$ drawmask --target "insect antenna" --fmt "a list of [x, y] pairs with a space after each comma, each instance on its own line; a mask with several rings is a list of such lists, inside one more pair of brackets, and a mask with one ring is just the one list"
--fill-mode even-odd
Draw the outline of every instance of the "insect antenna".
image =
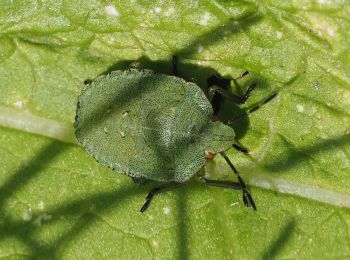
[[256, 212], [256, 206], [254, 201], [246, 185], [240, 175], [238, 171], [234, 166], [227, 156], [224, 152], [220, 152], [221, 155], [226, 161], [235, 174], [243, 190], [243, 201], [246, 207], [247, 207], [251, 206]]
[[254, 112], [261, 108], [261, 107], [269, 102], [277, 96], [277, 93], [272, 93], [271, 95], [261, 101], [256, 105], [251, 108], [250, 108], [243, 113], [227, 121], [228, 124], [232, 124], [235, 121], [239, 120], [244, 117], [248, 116], [249, 114]]

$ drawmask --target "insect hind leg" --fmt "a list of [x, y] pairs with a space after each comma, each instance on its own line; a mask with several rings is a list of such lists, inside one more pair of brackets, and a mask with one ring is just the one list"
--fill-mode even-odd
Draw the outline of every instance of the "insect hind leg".
[[140, 212], [142, 213], [147, 210], [148, 206], [149, 208], [150, 203], [155, 195], [171, 190], [180, 186], [184, 184], [182, 183], [168, 183], [168, 184], [154, 188], [149, 192], [146, 198], [146, 200], [142, 207], [141, 206]]
[[221, 155], [229, 165], [232, 170], [236, 176], [238, 180], [240, 185], [243, 192], [243, 201], [246, 207], [252, 207], [256, 212], [256, 206], [254, 201], [246, 185], [240, 175], [238, 171], [234, 166], [227, 156], [224, 152], [220, 152]]

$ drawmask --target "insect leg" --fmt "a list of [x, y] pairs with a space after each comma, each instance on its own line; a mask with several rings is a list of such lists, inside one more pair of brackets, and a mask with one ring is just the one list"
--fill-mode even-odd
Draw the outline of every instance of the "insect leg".
[[204, 177], [200, 177], [199, 179], [205, 184], [211, 186], [213, 186], [225, 188], [231, 188], [235, 190], [243, 190], [243, 188], [240, 184], [240, 183], [228, 181], [215, 180], [211, 180]]
[[252, 197], [248, 189], [243, 180], [240, 176], [238, 171], [234, 166], [227, 156], [224, 152], [220, 152], [220, 153], [228, 164], [235, 174], [242, 188], [243, 192], [243, 201], [246, 207], [252, 206], [251, 207], [255, 210], [256, 210], [256, 206]]
[[229, 124], [233, 123], [233, 122], [238, 120], [242, 118], [243, 117], [247, 116], [251, 113], [256, 111], [262, 107], [264, 105], [269, 102], [278, 95], [276, 94], [278, 93], [272, 93], [271, 95], [264, 99], [256, 105], [253, 107], [247, 110], [243, 113], [235, 117], [227, 122]]
[[240, 146], [236, 144], [232, 144], [232, 147], [238, 151], [244, 154], [249, 154], [249, 150], [247, 148]]
[[169, 183], [169, 184], [157, 187], [151, 190], [148, 194], [146, 198], [146, 200], [144, 204], [140, 210], [141, 214], [142, 213], [148, 208], [150, 203], [153, 198], [153, 196], [163, 192], [165, 192], [178, 187], [181, 185], [183, 185], [183, 183]]
[[219, 114], [220, 109], [223, 98], [221, 94], [216, 91], [214, 91], [211, 89], [215, 87], [218, 89], [226, 90], [229, 88], [231, 80], [229, 79], [223, 78], [218, 75], [213, 75], [207, 79], [207, 84], [209, 91], [209, 92], [213, 93], [213, 95], [211, 99], [211, 103], [214, 112], [213, 115], [216, 116]]
[[249, 73], [250, 72], [246, 71], [243, 73], [238, 77], [234, 79], [230, 79], [224, 78], [218, 75], [214, 75], [208, 78], [207, 81], [207, 85], [209, 89], [209, 92], [213, 93], [213, 98], [212, 96], [211, 103], [214, 111], [214, 115], [218, 115], [223, 97], [227, 98], [231, 101], [236, 104], [242, 104], [246, 102], [246, 101], [249, 97], [251, 92], [255, 89], [256, 85], [254, 84], [250, 85], [247, 90], [245, 94], [243, 96], [239, 96], [234, 94], [229, 91], [229, 87], [232, 80], [235, 81], [235, 80], [243, 77]]

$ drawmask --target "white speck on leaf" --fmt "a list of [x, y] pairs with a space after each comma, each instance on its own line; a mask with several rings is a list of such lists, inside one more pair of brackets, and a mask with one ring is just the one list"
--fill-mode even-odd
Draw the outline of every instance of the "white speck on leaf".
[[19, 100], [20, 101], [16, 101], [15, 104], [16, 107], [21, 108], [24, 106], [24, 102]]
[[38, 204], [38, 208], [41, 209], [41, 210], [45, 208], [45, 206], [44, 201], [41, 200]]
[[22, 219], [25, 221], [30, 221], [32, 219], [32, 215], [27, 212], [24, 212], [22, 215]]
[[159, 14], [161, 11], [161, 7], [157, 7], [154, 9], [155, 13]]
[[170, 208], [166, 207], [164, 209], [163, 207], [163, 212], [166, 216], [167, 215], [170, 213]]
[[203, 46], [202, 45], [198, 45], [197, 50], [198, 53], [201, 53], [203, 50]]
[[198, 1], [194, 0], [190, 0], [192, 1], [188, 1], [188, 8], [198, 8], [199, 5]]
[[156, 247], [158, 246], [158, 242], [156, 240], [152, 240], [152, 244], [155, 248]]
[[33, 224], [40, 227], [41, 226], [42, 226], [43, 221], [46, 221], [52, 219], [52, 215], [46, 214], [48, 213], [42, 213], [44, 214], [40, 214], [33, 222]]
[[320, 4], [324, 4], [328, 2], [328, 0], [318, 0], [317, 2]]
[[120, 131], [121, 136], [123, 139], [126, 135], [124, 131]]
[[317, 82], [314, 84], [314, 88], [317, 90], [319, 90], [320, 86], [320, 84], [321, 83]]
[[305, 111], [304, 106], [299, 104], [297, 106], [297, 111], [301, 113]]
[[237, 202], [230, 204], [230, 206], [235, 206], [239, 204], [240, 203]]
[[348, 91], [344, 92], [343, 91], [343, 95], [344, 101], [347, 103], [345, 104], [350, 104], [350, 92]]
[[200, 25], [204, 26], [208, 24], [210, 17], [210, 13], [207, 12], [206, 11], [199, 22]]
[[110, 5], [109, 5], [105, 7], [105, 11], [107, 15], [114, 16], [118, 16], [116, 17], [120, 16], [120, 14], [114, 6]]
[[171, 16], [175, 11], [176, 10], [172, 7], [170, 8], [166, 11], [165, 11], [164, 15], [165, 13], [165, 16]]
[[334, 36], [334, 29], [331, 27], [327, 27], [327, 29], [326, 29], [329, 36]]
[[276, 34], [277, 38], [280, 39], [283, 37], [283, 33], [279, 31], [277, 31]]
[[302, 209], [298, 208], [297, 209], [297, 214], [300, 215], [302, 214]]

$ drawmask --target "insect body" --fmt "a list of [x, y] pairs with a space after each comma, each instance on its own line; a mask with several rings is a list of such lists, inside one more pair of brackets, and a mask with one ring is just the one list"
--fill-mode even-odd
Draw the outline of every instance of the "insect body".
[[207, 154], [221, 153], [237, 176], [240, 182], [218, 181], [200, 178], [205, 184], [243, 190], [243, 199], [246, 206], [252, 206], [255, 210], [255, 205], [246, 186], [237, 171], [224, 153], [234, 144], [235, 133], [232, 128], [220, 122], [212, 122], [213, 109], [211, 104], [203, 92], [196, 84], [188, 82], [178, 77], [159, 74], [149, 70], [142, 70], [130, 69], [123, 71], [119, 70], [98, 78], [86, 86], [79, 98], [75, 123], [77, 139], [87, 152], [99, 162], [117, 171], [132, 177], [148, 179], [168, 183], [164, 186], [152, 190], [147, 197], [145, 205], [141, 208], [142, 212], [147, 208], [152, 198], [156, 194], [177, 186], [195, 175], [205, 163]]

